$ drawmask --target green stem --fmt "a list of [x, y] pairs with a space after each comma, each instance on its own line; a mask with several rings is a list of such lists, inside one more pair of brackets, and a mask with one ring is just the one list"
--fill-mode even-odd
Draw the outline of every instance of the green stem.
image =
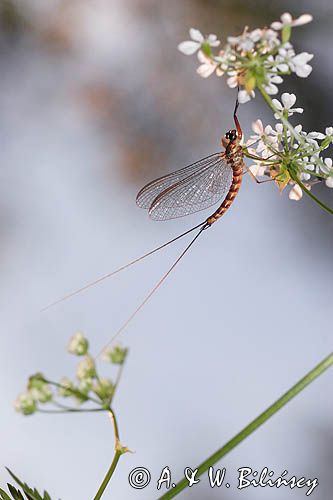
[[333, 209], [332, 209], [326, 205], [320, 200], [309, 190], [304, 185], [294, 173], [289, 172], [291, 177], [294, 181], [296, 183], [300, 186], [302, 190], [320, 206], [325, 210], [331, 214], [333, 215]]
[[93, 500], [99, 500], [102, 496], [109, 482], [118, 463], [119, 459], [121, 455], [121, 451], [116, 451], [113, 458], [112, 462], [105, 476], [103, 481], [100, 486]]
[[[324, 359], [304, 377], [300, 380], [273, 404], [269, 407], [248, 425], [240, 432], [203, 462], [197, 467], [197, 472], [196, 477], [199, 477], [218, 461], [228, 453], [263, 424], [313, 381], [333, 364], [333, 353], [332, 353]], [[168, 500], [174, 497], [188, 486], [188, 482], [184, 477], [176, 486], [160, 497], [160, 500]]]
[[100, 401], [88, 395], [83, 393], [78, 389], [72, 389], [62, 385], [62, 384], [55, 382], [49, 380], [44, 378], [41, 378], [44, 382], [54, 386], [58, 388], [64, 389], [73, 394], [73, 396], [77, 395], [80, 396], [97, 404], [100, 405]]
[[107, 411], [107, 410], [103, 408], [83, 409], [70, 408], [64, 409], [54, 410], [50, 410], [38, 408], [37, 411], [41, 413], [50, 413], [54, 414], [69, 413], [77, 413], [90, 412], [94, 412]]
[[95, 496], [93, 500], [99, 500], [102, 496], [115, 470], [118, 463], [120, 456], [125, 452], [121, 448], [119, 438], [119, 431], [117, 421], [113, 410], [109, 407], [109, 413], [111, 420], [113, 424], [115, 439], [115, 453], [113, 459], [109, 468]]

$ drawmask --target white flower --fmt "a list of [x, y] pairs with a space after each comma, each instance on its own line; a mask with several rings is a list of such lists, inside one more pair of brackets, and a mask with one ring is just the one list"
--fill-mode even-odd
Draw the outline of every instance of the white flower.
[[275, 30], [280, 30], [285, 26], [292, 26], [290, 27], [300, 26], [308, 23], [312, 21], [313, 20], [313, 16], [309, 14], [304, 14], [299, 17], [300, 18], [294, 19], [293, 19], [290, 13], [285, 13], [280, 16], [281, 22], [274, 22], [271, 24], [271, 28]]
[[291, 70], [295, 72], [297, 76], [304, 78], [308, 77], [309, 75], [312, 71], [312, 67], [308, 64], [307, 63], [314, 57], [313, 54], [310, 54], [306, 52], [303, 52], [295, 56], [290, 60], [290, 64]]
[[255, 45], [262, 37], [264, 30], [260, 29], [256, 29], [250, 32], [247, 31], [246, 27], [244, 31], [240, 36], [233, 37], [235, 36], [228, 36], [227, 40], [229, 44], [235, 47], [235, 49], [241, 52], [248, 52], [252, 51]]
[[67, 350], [71, 353], [78, 356], [81, 356], [86, 354], [88, 350], [89, 345], [88, 340], [84, 337], [82, 333], [78, 332], [71, 338], [67, 347]]
[[267, 168], [265, 165], [261, 165], [259, 161], [254, 164], [250, 166], [249, 165], [249, 169], [254, 176], [264, 176]]
[[326, 136], [330, 136], [329, 137], [333, 136], [333, 127], [327, 127], [325, 130], [325, 131]]
[[[288, 111], [288, 116], [292, 116], [295, 113], [303, 113], [303, 108], [295, 108], [291, 107], [296, 103], [296, 98], [295, 94], [283, 93], [281, 97], [282, 103], [278, 100], [273, 98], [272, 102], [279, 112]], [[280, 119], [280, 115], [277, 113], [274, 115], [276, 119]]]
[[240, 90], [238, 93], [238, 100], [240, 104], [246, 103], [247, 102], [251, 100], [251, 98], [254, 98], [255, 96], [255, 92], [253, 91], [250, 92], [250, 94], [245, 90]]
[[289, 193], [289, 199], [291, 200], [298, 201], [302, 198], [303, 194], [303, 192], [299, 185], [297, 184], [295, 184]]
[[278, 87], [274, 84], [278, 84], [283, 82], [283, 79], [278, 75], [273, 75], [269, 77], [269, 82], [264, 87], [267, 93], [271, 95], [274, 95], [278, 93]]
[[200, 50], [198, 53], [198, 59], [202, 64], [197, 68], [197, 72], [201, 77], [206, 78], [210, 76], [217, 68], [218, 64], [208, 57]]
[[207, 43], [211, 47], [217, 47], [220, 43], [215, 34], [210, 34], [205, 38], [201, 32], [196, 29], [192, 28], [188, 31], [192, 40], [181, 42], [178, 46], [178, 50], [186, 55], [190, 55], [194, 54], [198, 50], [199, 50], [204, 43]]
[[[253, 143], [253, 142], [257, 143], [256, 150], [257, 153], [261, 153], [265, 156], [270, 156], [272, 153], [270, 146], [274, 146], [277, 141], [277, 137], [272, 137], [273, 130], [270, 125], [263, 127], [262, 121], [259, 119], [252, 123], [252, 130], [256, 133], [250, 136], [248, 143]], [[263, 160], [265, 159], [263, 156]]]

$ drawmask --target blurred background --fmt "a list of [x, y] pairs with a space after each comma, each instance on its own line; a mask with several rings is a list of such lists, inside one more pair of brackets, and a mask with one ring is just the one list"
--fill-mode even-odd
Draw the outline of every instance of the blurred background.
[[[188, 38], [188, 28], [193, 26], [206, 33], [215, 32], [221, 40], [240, 33], [246, 24], [252, 29], [269, 24], [287, 10], [295, 16], [305, 12], [314, 14], [314, 23], [294, 30], [295, 50], [314, 53], [313, 72], [307, 80], [288, 78], [281, 90], [295, 92], [305, 112], [301, 119], [306, 130], [320, 130], [332, 124], [331, 85], [333, 66], [331, 54], [333, 4], [328, 0], [309, 1], [155, 0], [0, 0], [0, 128], [1, 179], [0, 188], [1, 343], [1, 453], [0, 483], [3, 487], [8, 479], [5, 464], [31, 485], [47, 488], [53, 498], [84, 500], [93, 498], [113, 456], [113, 431], [107, 418], [97, 414], [23, 417], [14, 412], [13, 402], [29, 375], [39, 370], [54, 379], [73, 374], [75, 360], [64, 351], [69, 337], [79, 330], [89, 337], [96, 354], [160, 277], [185, 245], [184, 240], [120, 275], [41, 314], [39, 310], [53, 300], [144, 253], [202, 220], [202, 214], [163, 223], [152, 222], [135, 204], [135, 193], [149, 180], [217, 151], [221, 135], [231, 127], [235, 94], [221, 78], [202, 79], [194, 73], [198, 62], [177, 52], [177, 43]], [[115, 401], [122, 442], [136, 453], [123, 456], [105, 498], [126, 499], [156, 499], [156, 482], [163, 467], [168, 465], [176, 482], [186, 466], [194, 467], [217, 449], [332, 350], [332, 267], [333, 219], [309, 199], [293, 202], [269, 183], [259, 186], [246, 177], [239, 196], [227, 216], [202, 238], [119, 340], [131, 349]], [[278, 475], [285, 469], [298, 476], [320, 479], [312, 498], [327, 500], [332, 493], [332, 375], [329, 371], [219, 464], [228, 468], [231, 489], [210, 489], [204, 479], [178, 498], [238, 499], [245, 494], [236, 489], [237, 468], [247, 466], [260, 471], [266, 465]], [[241, 107], [239, 117], [248, 136], [253, 119], [273, 120], [259, 98]], [[305, 490], [246, 489], [246, 499], [303, 499]], [[152, 470], [152, 483], [144, 490], [132, 490], [127, 481], [129, 472], [140, 465]], [[316, 188], [316, 194], [333, 206], [331, 190]]]

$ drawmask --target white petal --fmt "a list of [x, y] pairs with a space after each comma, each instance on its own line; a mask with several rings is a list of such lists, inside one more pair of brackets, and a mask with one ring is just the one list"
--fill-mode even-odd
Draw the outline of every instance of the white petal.
[[272, 101], [275, 107], [278, 111], [280, 111], [284, 108], [283, 107], [279, 100], [275, 99], [272, 100]]
[[302, 108], [291, 108], [290, 111], [292, 113], [303, 113], [304, 109]]
[[260, 136], [264, 133], [264, 130], [262, 122], [260, 119], [258, 119], [252, 123], [252, 130], [257, 134]]
[[328, 168], [331, 168], [332, 167], [332, 163], [333, 163], [331, 158], [326, 158], [325, 157], [324, 162]]
[[276, 21], [276, 22], [271, 23], [271, 27], [272, 29], [277, 31], [281, 30], [283, 26], [281, 22]]
[[237, 76], [232, 76], [227, 79], [227, 84], [230, 88], [234, 88], [237, 87], [238, 83], [238, 81]]
[[220, 41], [218, 40], [216, 35], [214, 34], [209, 34], [208, 38], [207, 36], [207, 41], [210, 46], [212, 47], [216, 47], [220, 45]]
[[199, 50], [197, 55], [199, 62], [206, 64], [209, 63], [210, 59], [204, 54], [202, 50]]
[[241, 39], [241, 37], [238, 37], [230, 36], [228, 37], [227, 38], [227, 42], [232, 45], [234, 45], [238, 44]]
[[293, 200], [298, 201], [302, 198], [303, 193], [302, 190], [298, 184], [297, 184], [290, 190], [289, 195], [289, 199]]
[[283, 25], [287, 25], [292, 23], [292, 17], [290, 13], [283, 13], [281, 16], [281, 20], [283, 24]]
[[197, 72], [201, 77], [206, 78], [210, 76], [215, 70], [215, 68], [216, 68], [214, 64], [202, 64], [197, 68]]
[[313, 59], [314, 55], [306, 52], [303, 52], [293, 57], [293, 62], [297, 65], [302, 65], [307, 63], [311, 60]]
[[332, 136], [333, 134], [333, 127], [327, 127], [325, 130], [326, 137], [327, 136]]
[[198, 42], [190, 41], [183, 41], [185, 42], [181, 42], [178, 46], [178, 50], [184, 54], [187, 55], [191, 55], [193, 54], [199, 49], [200, 45]]
[[307, 64], [303, 66], [296, 66], [295, 71], [296, 75], [302, 78], [305, 78], [309, 76], [312, 71], [312, 67], [309, 65]]
[[283, 93], [281, 97], [282, 102], [285, 108], [288, 109], [292, 107], [295, 104], [296, 100], [296, 95], [294, 94], [287, 93]]
[[283, 80], [281, 76], [277, 75], [270, 78], [270, 80], [271, 83], [279, 84], [283, 82]]
[[261, 166], [258, 164], [254, 164], [249, 167], [249, 169], [254, 176], [262, 176], [265, 174], [266, 166]]
[[284, 63], [281, 63], [280, 65], [279, 63], [277, 67], [279, 70], [280, 71], [284, 73], [284, 72], [288, 72], [289, 68], [288, 64]]
[[189, 31], [190, 36], [192, 39], [193, 40], [200, 43], [200, 44], [204, 42], [204, 37], [201, 32], [197, 29], [193, 28], [192, 27]]
[[333, 177], [328, 177], [330, 178], [326, 179], [325, 183], [327, 187], [332, 188], [333, 188]]
[[323, 140], [326, 136], [323, 134], [322, 133], [313, 131], [308, 134], [308, 136], [312, 137], [316, 139]]
[[278, 87], [272, 83], [269, 84], [264, 87], [266, 91], [269, 95], [276, 95], [278, 92]]
[[298, 26], [306, 24], [312, 21], [313, 20], [313, 16], [309, 14], [304, 14], [300, 16], [300, 17], [293, 21], [293, 26]]
[[254, 97], [254, 92], [252, 91], [250, 95], [248, 94], [246, 90], [242, 90], [238, 92], [238, 99], [239, 103], [243, 104], [251, 100], [251, 97]]

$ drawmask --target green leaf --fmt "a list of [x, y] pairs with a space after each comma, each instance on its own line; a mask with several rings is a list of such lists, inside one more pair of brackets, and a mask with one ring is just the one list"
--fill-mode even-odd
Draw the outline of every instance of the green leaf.
[[7, 486], [12, 496], [13, 500], [24, 500], [22, 493], [13, 486], [11, 484], [7, 483]]
[[0, 500], [12, 500], [10, 496], [2, 489], [0, 487]]
[[[9, 468], [6, 468], [8, 472], [11, 476], [22, 489], [26, 496], [28, 500], [52, 500], [50, 496], [47, 491], [44, 491], [44, 492], [43, 496], [41, 496], [36, 488], [32, 489], [27, 484], [22, 482]], [[24, 498], [20, 492], [16, 493], [22, 496], [13, 496], [13, 498], [13, 500], [24, 500]], [[10, 488], [10, 486], [11, 486], [12, 489], [16, 491], [14, 487], [10, 485], [8, 485], [8, 487], [12, 495], [13, 495], [13, 493]]]

